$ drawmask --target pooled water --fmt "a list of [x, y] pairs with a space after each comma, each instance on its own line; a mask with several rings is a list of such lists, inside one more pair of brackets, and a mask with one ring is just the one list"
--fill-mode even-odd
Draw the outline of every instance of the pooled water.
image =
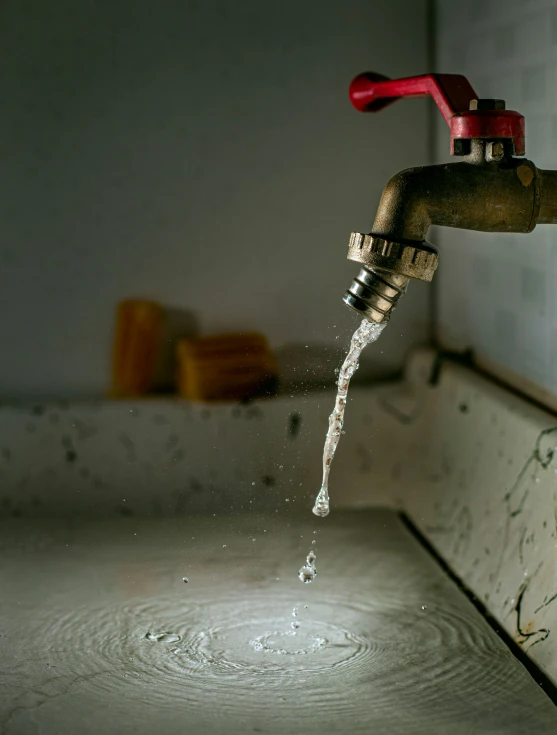
[[[320, 532], [320, 561], [327, 563], [327, 585], [300, 586], [291, 573], [300, 552], [300, 536], [311, 537], [312, 520], [249, 516], [166, 519], [120, 519], [92, 522], [17, 521], [0, 524], [3, 559], [0, 569], [1, 691], [0, 734], [93, 735], [100, 733], [242, 735], [261, 731], [268, 735], [367, 735], [371, 732], [422, 735], [426, 733], [556, 733], [554, 705], [465, 598], [390, 511], [339, 512]], [[195, 584], [183, 585], [184, 568], [195, 570]], [[434, 607], [435, 614], [424, 614], [420, 606]], [[222, 543], [228, 544], [225, 563], [222, 557]], [[307, 618], [300, 614], [309, 603]]]
[[324, 447], [323, 458], [323, 468], [322, 485], [315, 502], [313, 509], [314, 514], [321, 517], [327, 516], [330, 510], [328, 484], [331, 465], [342, 431], [348, 388], [352, 377], [359, 365], [359, 358], [365, 346], [377, 340], [387, 323], [379, 324], [364, 319], [353, 335], [348, 353], [341, 367], [337, 383], [338, 389], [334, 409], [329, 418], [329, 424]]

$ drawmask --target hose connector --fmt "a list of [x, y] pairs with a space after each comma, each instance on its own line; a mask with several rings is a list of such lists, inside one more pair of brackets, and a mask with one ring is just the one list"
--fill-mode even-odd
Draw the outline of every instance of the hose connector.
[[399, 299], [405, 293], [409, 278], [388, 272], [369, 268], [364, 266], [345, 294], [343, 300], [348, 306], [370, 321], [380, 324], [386, 322]]
[[344, 296], [345, 303], [370, 321], [382, 323], [388, 320], [399, 299], [405, 292], [411, 278], [427, 281], [431, 281], [438, 264], [438, 255], [436, 249], [427, 242], [398, 242], [372, 235], [353, 232], [350, 237], [348, 258], [362, 264], [360, 272]]

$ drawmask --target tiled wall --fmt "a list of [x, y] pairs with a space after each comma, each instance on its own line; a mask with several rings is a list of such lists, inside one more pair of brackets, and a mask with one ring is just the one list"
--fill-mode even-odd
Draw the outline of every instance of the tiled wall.
[[[449, 229], [433, 231], [430, 238], [441, 245], [442, 253], [439, 276], [438, 327], [441, 341], [451, 348], [473, 347], [479, 361], [522, 389], [555, 406], [557, 400], [557, 226], [538, 226], [532, 234], [525, 235], [473, 233]], [[466, 74], [480, 96], [506, 99], [507, 109], [515, 109], [526, 116], [526, 156], [541, 168], [557, 168], [557, 1], [550, 0], [463, 0], [459, 4], [437, 0], [437, 71]], [[440, 160], [448, 160], [448, 130], [439, 119], [438, 153]]]

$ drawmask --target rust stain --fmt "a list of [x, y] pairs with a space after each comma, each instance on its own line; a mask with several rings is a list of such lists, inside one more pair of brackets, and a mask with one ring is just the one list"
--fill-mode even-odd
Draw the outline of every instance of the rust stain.
[[[546, 628], [540, 628], [536, 629], [535, 622], [531, 620], [525, 623], [522, 619], [522, 604], [531, 579], [523, 582], [519, 589], [519, 591], [514, 609], [517, 617], [516, 622], [516, 631], [513, 635], [514, 640], [521, 646], [525, 647], [525, 650], [545, 641], [550, 636], [550, 630]], [[540, 568], [538, 565], [538, 570], [533, 574], [535, 575]]]
[[527, 637], [530, 636], [536, 632], [536, 627], [534, 621], [530, 621], [528, 622], [522, 626], [522, 635]]
[[517, 168], [517, 174], [523, 186], [526, 187], [530, 186], [534, 178], [534, 173], [530, 167], [526, 165], [522, 165]]

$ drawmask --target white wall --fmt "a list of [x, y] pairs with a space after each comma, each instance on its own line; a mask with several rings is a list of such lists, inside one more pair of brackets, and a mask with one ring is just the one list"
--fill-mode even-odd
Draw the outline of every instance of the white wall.
[[[442, 249], [439, 273], [439, 329], [442, 342], [453, 348], [473, 347], [480, 363], [538, 399], [557, 407], [557, 290], [554, 285], [557, 278], [557, 226], [541, 225], [528, 235], [487, 234], [449, 230], [439, 231], [435, 237]], [[438, 1], [438, 71], [457, 72], [467, 75], [480, 96], [506, 99], [507, 108], [518, 110], [526, 117], [526, 156], [542, 169], [557, 168], [557, 0], [497, 0], [481, 1], [465, 0], [457, 5]], [[439, 127], [440, 158], [447, 158], [448, 134], [442, 121]]]
[[[349, 232], [369, 229], [379, 196], [389, 176], [401, 168], [427, 163], [425, 102], [403, 102], [374, 117], [355, 113], [347, 99], [347, 85], [354, 74], [369, 68], [397, 77], [422, 72], [426, 66], [426, 0], [370, 0], [282, 2], [207, 0], [94, 2], [90, 0], [5, 0], [0, 7], [0, 228], [0, 395], [98, 395], [107, 387], [113, 311], [117, 299], [141, 295], [196, 312], [202, 332], [252, 328], [267, 332], [275, 347], [294, 342], [339, 345], [347, 340], [356, 320], [340, 300], [358, 267], [345, 261]], [[380, 372], [400, 366], [408, 347], [427, 338], [429, 287], [414, 283], [373, 357]]]

